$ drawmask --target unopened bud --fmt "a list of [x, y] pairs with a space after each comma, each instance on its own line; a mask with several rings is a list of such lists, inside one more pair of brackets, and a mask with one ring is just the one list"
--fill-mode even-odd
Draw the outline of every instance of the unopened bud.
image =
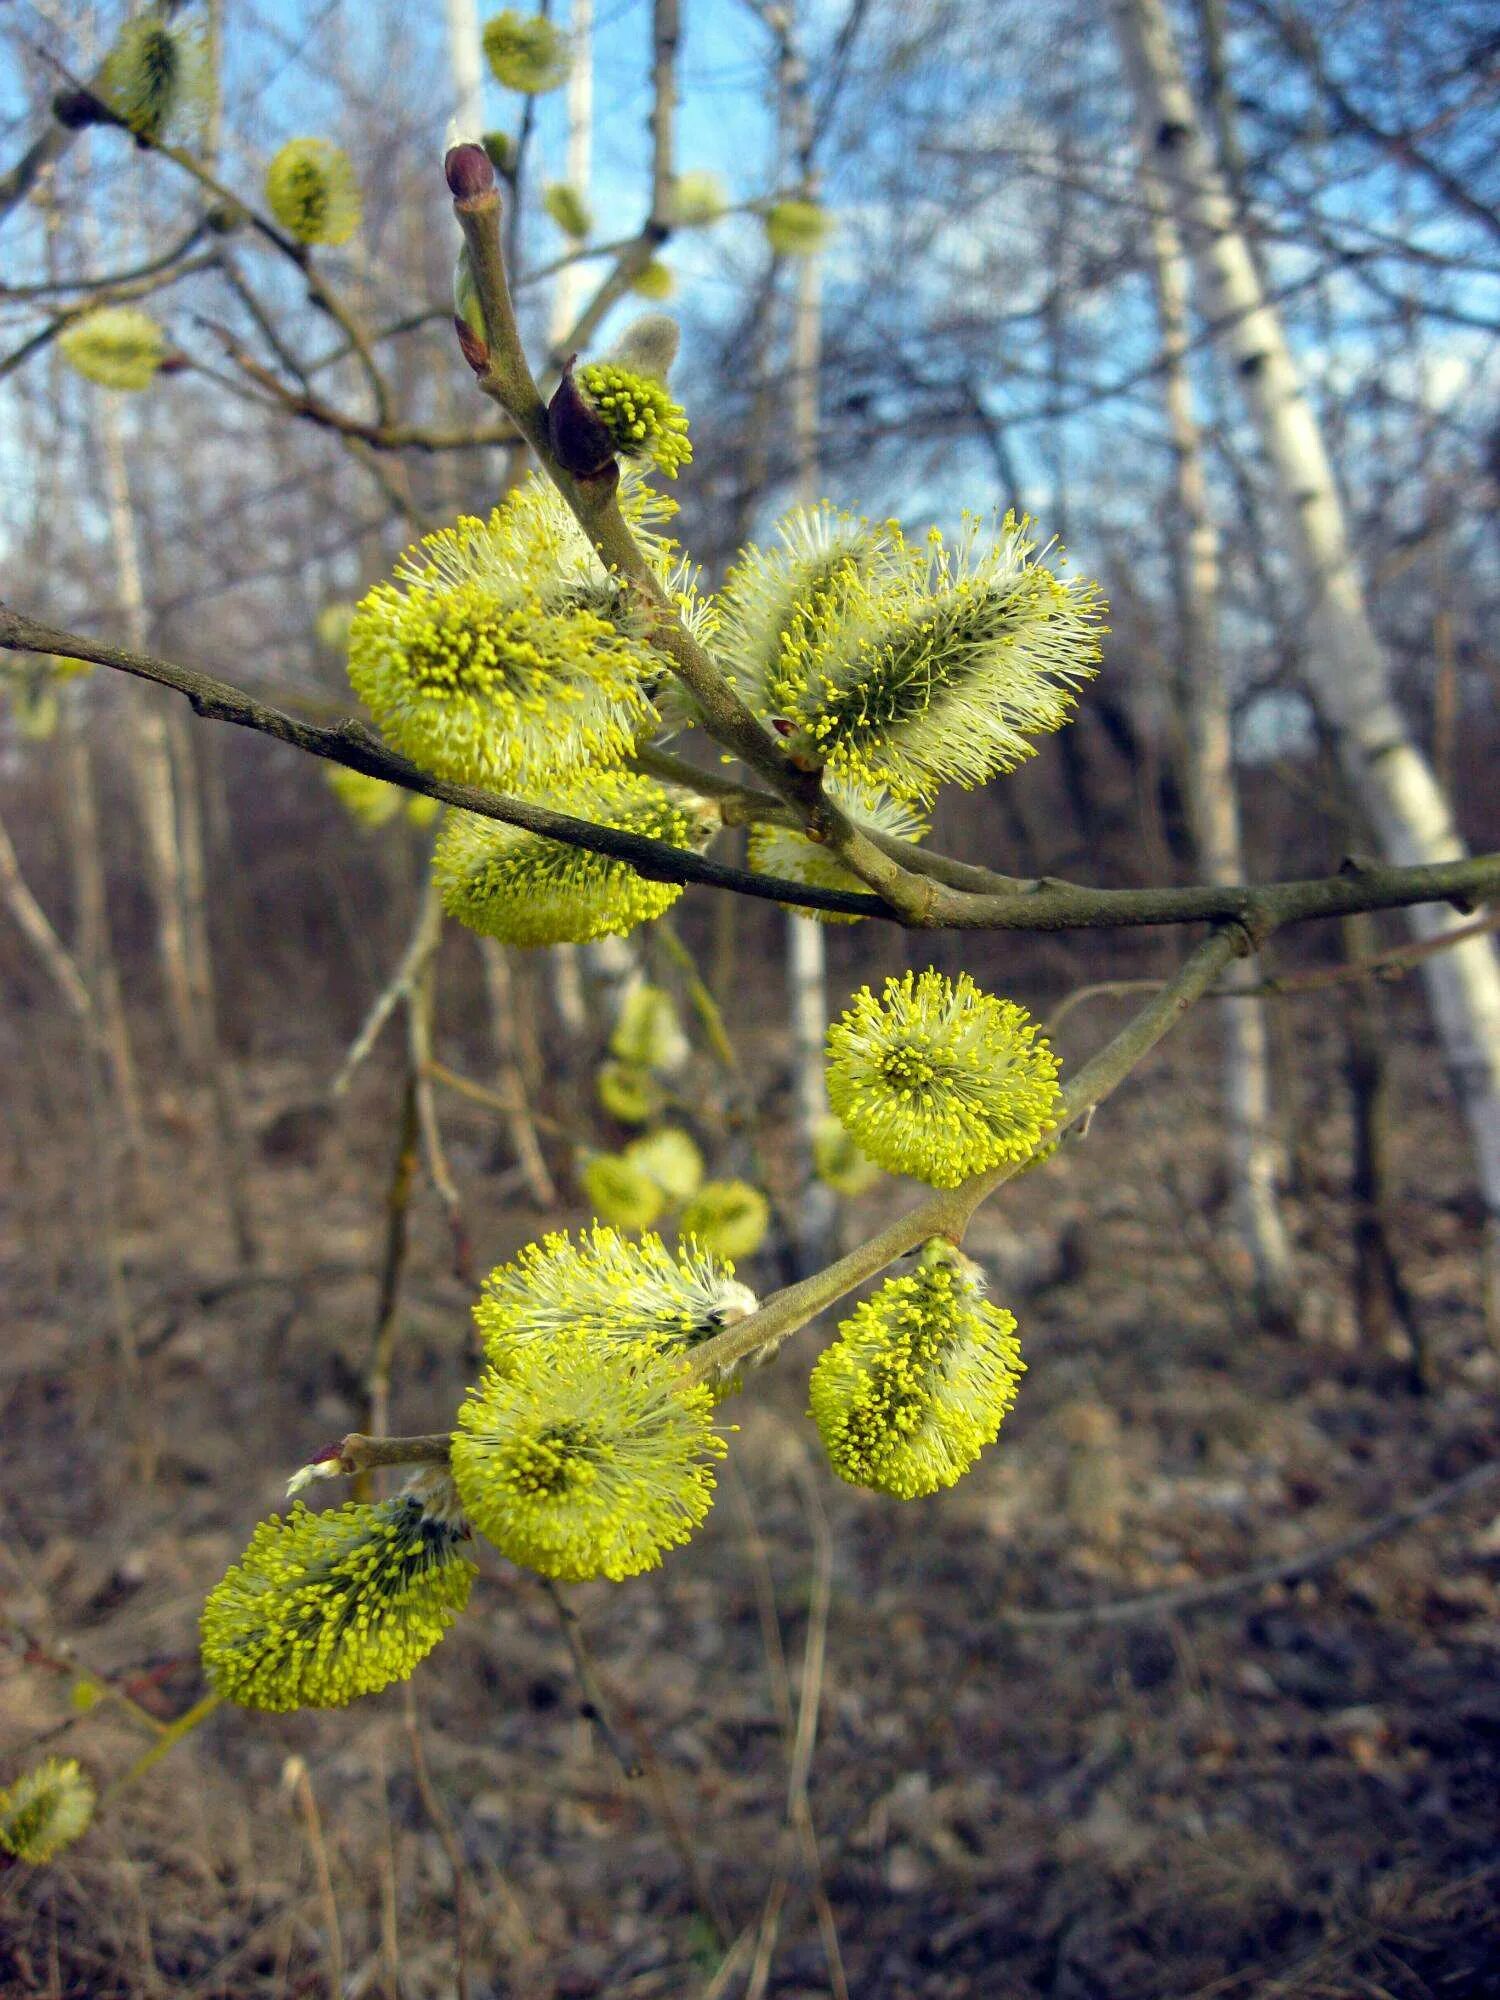
[[594, 477], [614, 465], [616, 445], [609, 430], [581, 392], [573, 377], [577, 356], [569, 359], [548, 410], [549, 439], [554, 453], [563, 469], [580, 478]]
[[463, 142], [451, 148], [445, 156], [444, 169], [449, 188], [456, 200], [469, 200], [494, 192], [497, 186], [495, 169], [483, 146], [472, 142]]

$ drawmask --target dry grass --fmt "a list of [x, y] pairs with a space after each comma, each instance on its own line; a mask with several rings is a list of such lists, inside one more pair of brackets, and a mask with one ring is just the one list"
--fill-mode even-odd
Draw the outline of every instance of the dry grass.
[[[453, 1996], [463, 1969], [471, 1995], [801, 1997], [849, 1992], [868, 2000], [1024, 1995], [1409, 2000], [1484, 1993], [1500, 1720], [1493, 1673], [1500, 1625], [1493, 1504], [1464, 1506], [1301, 1586], [1268, 1589], [1189, 1619], [1049, 1636], [1004, 1630], [993, 1607], [1071, 1603], [1189, 1581], [1330, 1538], [1493, 1452], [1495, 1363], [1479, 1340], [1458, 1137], [1425, 1055], [1402, 1057], [1408, 1172], [1401, 1245], [1430, 1330], [1440, 1389], [1413, 1399], [1394, 1357], [1361, 1353], [1348, 1312], [1341, 1121], [1332, 1084], [1298, 1114], [1317, 1139], [1296, 1205], [1308, 1333], [1300, 1344], [1265, 1335], [1235, 1303], [1209, 1161], [1210, 1039], [1195, 1024], [1058, 1165], [1017, 1185], [977, 1232], [1020, 1316], [1031, 1372], [1004, 1441], [951, 1496], [905, 1507], [838, 1487], [807, 1452], [804, 1338], [744, 1401], [732, 1488], [696, 1543], [640, 1582], [571, 1593], [618, 1729], [646, 1766], [630, 1783], [586, 1720], [555, 1612], [539, 1584], [490, 1558], [474, 1610], [413, 1684], [336, 1715], [263, 1718], [222, 1710], [127, 1794], [57, 1866], [0, 1874], [0, 1990], [8, 1996]], [[219, 1218], [190, 1165], [201, 1127], [191, 1105], [155, 1119], [154, 1193], [136, 1195], [123, 1240], [141, 1356], [133, 1382], [109, 1349], [62, 1029], [40, 1033], [9, 1133], [19, 1167], [3, 1236], [5, 1495], [0, 1608], [170, 1716], [196, 1698], [196, 1607], [300, 1458], [354, 1421], [370, 1314], [394, 1079], [372, 1071], [315, 1158], [261, 1159], [255, 1200], [282, 1279], [228, 1280]], [[396, 1426], [436, 1427], [466, 1378], [464, 1293], [443, 1266], [443, 1220], [425, 1195], [397, 1362]], [[113, 1703], [70, 1721], [66, 1681], [15, 1644], [0, 1656], [0, 1735], [11, 1762], [47, 1731], [107, 1783], [145, 1746], [144, 1729]], [[450, 1138], [482, 1261], [496, 1260], [537, 1226], [494, 1193], [483, 1121], [453, 1117]], [[311, 1067], [289, 1060], [253, 1070], [256, 1122], [311, 1088]]]

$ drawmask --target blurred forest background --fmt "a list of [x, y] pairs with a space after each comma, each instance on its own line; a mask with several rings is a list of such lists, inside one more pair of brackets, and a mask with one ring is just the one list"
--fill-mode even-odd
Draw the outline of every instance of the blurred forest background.
[[[753, 1387], [716, 1514], [656, 1575], [570, 1593], [614, 1727], [646, 1767], [628, 1781], [581, 1707], [570, 1643], [538, 1581], [491, 1560], [474, 1612], [410, 1686], [329, 1716], [219, 1713], [129, 1786], [53, 1867], [0, 1872], [0, 1991], [22, 1995], [992, 1996], [1459, 1996], [1493, 1992], [1500, 1566], [1495, 1494], [1391, 1521], [1494, 1456], [1497, 1349], [1482, 1279], [1485, 1205], [1397, 914], [1285, 932], [1245, 977], [1276, 983], [1264, 1002], [1206, 1003], [1058, 1160], [979, 1213], [970, 1244], [1017, 1316], [1030, 1373], [1000, 1441], [955, 1493], [906, 1506], [836, 1485], [804, 1420], [807, 1338]], [[713, 579], [799, 495], [923, 526], [1015, 507], [1104, 585], [1114, 633], [1076, 721], [1015, 776], [939, 807], [934, 844], [997, 869], [1116, 885], [1323, 875], [1374, 846], [1321, 709], [1287, 501], [1137, 142], [1137, 106], [1106, 0], [572, 0], [569, 83], [527, 99], [487, 75], [468, 0], [198, 0], [222, 86], [183, 163], [116, 130], [53, 123], [53, 98], [93, 74], [124, 14], [115, 6], [11, 0], [0, 15], [0, 597], [31, 616], [210, 669], [309, 717], [348, 714], [343, 612], [423, 529], [490, 507], [514, 468], [453, 341], [454, 230], [439, 165], [449, 114], [515, 141], [507, 242], [533, 358], [608, 344], [667, 265], [696, 456], [678, 484], [681, 538]], [[198, 1696], [197, 1610], [296, 1465], [350, 1428], [443, 1428], [466, 1380], [473, 1278], [546, 1229], [583, 1221], [582, 1154], [627, 1142], [594, 1088], [623, 995], [645, 978], [676, 996], [692, 1052], [663, 1086], [716, 1173], [764, 1185], [776, 1220], [742, 1275], [766, 1291], [910, 1198], [896, 1183], [837, 1201], [807, 1176], [822, 1024], [860, 983], [931, 963], [1028, 1004], [1076, 1064], [1182, 956], [1179, 932], [924, 936], [879, 923], [823, 927], [701, 888], [628, 948], [506, 953], [451, 926], [358, 1062], [350, 1046], [419, 938], [427, 830], [353, 820], [320, 765], [123, 676], [7, 657], [0, 722], [1, 1780], [46, 1740], [108, 1785]], [[1500, 849], [1496, 497], [1500, 466], [1500, 33], [1480, 0], [1188, 0], [1170, 13], [1198, 113], [1323, 436], [1400, 708], [1475, 851]], [[356, 164], [363, 227], [300, 264], [224, 208], [213, 182], [260, 208], [266, 163], [291, 136], [331, 138]], [[103, 391], [67, 366], [59, 336], [96, 303], [134, 303], [166, 328], [169, 363], [141, 395]], [[813, 197], [836, 225], [815, 257], [778, 251], [767, 205]], [[727, 213], [680, 227], [672, 176], [718, 176]], [[586, 255], [543, 206], [557, 182], [587, 198]], [[313, 294], [326, 280], [374, 364]]]

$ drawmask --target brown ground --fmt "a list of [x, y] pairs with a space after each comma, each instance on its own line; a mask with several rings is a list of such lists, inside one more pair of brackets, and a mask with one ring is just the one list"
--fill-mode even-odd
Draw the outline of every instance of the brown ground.
[[[545, 1593], [491, 1554], [470, 1614], [413, 1683], [432, 1786], [424, 1800], [400, 1690], [330, 1716], [221, 1713], [127, 1793], [55, 1867], [0, 1875], [0, 1992], [13, 1995], [324, 1995], [339, 1950], [347, 1994], [453, 1995], [456, 1855], [473, 1995], [698, 1997], [742, 1994], [758, 1935], [775, 1944], [765, 1991], [787, 2000], [832, 1992], [824, 1938], [831, 1923], [857, 2000], [1330, 1996], [1436, 2000], [1500, 1992], [1493, 1960], [1500, 1752], [1500, 1488], [1488, 1491], [1297, 1585], [1256, 1588], [1210, 1610], [1061, 1633], [1008, 1629], [1008, 1609], [1112, 1600], [1298, 1553], [1443, 1484], [1494, 1453], [1496, 1362], [1480, 1332], [1462, 1155], [1440, 1073], [1425, 1049], [1401, 1052], [1400, 1247], [1430, 1340], [1433, 1391], [1414, 1397], [1398, 1357], [1361, 1347], [1348, 1306], [1347, 1130], [1337, 1074], [1314, 1065], [1333, 1010], [1306, 1006], [1284, 1027], [1300, 1057], [1302, 1340], [1268, 1334], [1236, 1306], [1211, 1171], [1212, 1045], [1208, 1019], [1191, 1024], [1058, 1163], [1012, 1189], [975, 1235], [1019, 1317], [1031, 1371], [1002, 1441], [952, 1495], [903, 1507], [837, 1485], [801, 1415], [811, 1334], [745, 1396], [723, 1499], [698, 1540], [645, 1580], [572, 1593], [594, 1656], [648, 1775], [628, 1783], [587, 1721]], [[66, 1031], [33, 1015], [4, 1047], [29, 1049], [9, 1128], [16, 1191], [3, 1216], [5, 1514], [0, 1609], [173, 1715], [195, 1698], [197, 1606], [300, 1460], [357, 1420], [394, 1077], [374, 1067], [314, 1160], [257, 1155], [255, 1203], [282, 1282], [233, 1282], [193, 1107], [158, 1103], [155, 1196], [132, 1192], [124, 1248], [142, 1348], [133, 1390], [111, 1354], [93, 1247], [92, 1189]], [[444, 1267], [442, 1227], [424, 1194], [394, 1420], [404, 1430], [441, 1424], [466, 1378], [464, 1293]], [[826, 1647], [809, 1796], [827, 1897], [825, 1923], [788, 1825], [786, 1714], [797, 1712], [827, 1587]], [[536, 1230], [486, 1168], [486, 1124], [449, 1103], [450, 1134], [483, 1264]], [[0, 1741], [15, 1750], [67, 1716], [67, 1682], [15, 1643], [0, 1653]], [[146, 1740], [106, 1704], [57, 1740], [106, 1783]], [[255, 1062], [255, 1126], [327, 1073], [303, 1051]], [[1102, 1004], [1069, 1024], [1076, 1051], [1118, 1015]]]

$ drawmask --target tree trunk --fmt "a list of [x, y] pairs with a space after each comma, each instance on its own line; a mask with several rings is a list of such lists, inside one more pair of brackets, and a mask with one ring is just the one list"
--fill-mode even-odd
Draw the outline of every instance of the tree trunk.
[[[1228, 884], [1246, 880], [1232, 737], [1231, 711], [1218, 632], [1219, 534], [1213, 517], [1189, 372], [1188, 273], [1180, 241], [1155, 173], [1143, 165], [1142, 180], [1149, 211], [1162, 344], [1163, 390], [1175, 461], [1173, 560], [1179, 615], [1180, 655], [1177, 679], [1185, 721], [1188, 794], [1199, 867], [1209, 881]], [[1248, 998], [1226, 1001], [1221, 1009], [1223, 1087], [1233, 1214], [1261, 1308], [1276, 1323], [1295, 1325], [1291, 1256], [1278, 1196], [1279, 1162], [1273, 1131], [1269, 1044], [1264, 1002]], [[1237, 961], [1224, 983], [1253, 985], [1256, 976], [1248, 962]]]
[[511, 970], [504, 946], [493, 938], [478, 938], [494, 1046], [496, 1091], [508, 1104], [507, 1122], [512, 1149], [530, 1197], [539, 1209], [546, 1210], [556, 1206], [557, 1191], [537, 1137], [528, 1097]]
[[[1353, 1214], [1354, 1289], [1357, 1319], [1367, 1347], [1376, 1354], [1385, 1350], [1398, 1324], [1409, 1344], [1413, 1387], [1426, 1387], [1427, 1359], [1422, 1327], [1396, 1255], [1390, 1212], [1390, 1122], [1385, 1010], [1375, 977], [1369, 975], [1348, 985], [1345, 1002], [1346, 1062], [1353, 1130], [1353, 1158], [1350, 1189]], [[1346, 954], [1351, 963], [1372, 956], [1378, 944], [1378, 929], [1369, 914], [1343, 920]]]
[[[253, 1262], [255, 1253], [243, 1142], [233, 1084], [218, 1046], [200, 813], [190, 729], [185, 715], [146, 692], [130, 702], [130, 759], [151, 876], [164, 983], [180, 1055], [191, 1080], [208, 1086], [227, 1209], [240, 1262]], [[111, 392], [97, 398], [106, 473], [108, 509], [122, 611], [131, 645], [147, 651], [150, 638], [135, 516], [130, 492], [118, 406]]]
[[[809, 917], [788, 912], [787, 978], [792, 1047], [793, 1104], [804, 1179], [794, 1208], [796, 1243], [801, 1266], [809, 1271], [828, 1260], [837, 1212], [832, 1191], [811, 1172], [817, 1128], [829, 1114], [825, 1076], [828, 1007], [824, 926]], [[822, 339], [821, 260], [815, 254], [797, 260], [791, 336], [792, 415], [796, 499], [809, 506], [817, 500], [819, 480], [819, 377]], [[784, 149], [797, 169], [804, 199], [817, 197], [808, 68], [797, 39], [799, 23], [790, 6], [779, 17], [778, 97]]]
[[[1401, 864], [1434, 863], [1463, 853], [1447, 802], [1393, 698], [1389, 665], [1371, 624], [1323, 438], [1301, 385], [1278, 312], [1268, 301], [1232, 201], [1199, 124], [1162, 0], [1114, 0], [1114, 15], [1150, 158], [1162, 176], [1198, 276], [1202, 309], [1235, 373], [1280, 490], [1280, 523], [1305, 589], [1310, 640], [1305, 669], [1312, 694], [1333, 733], [1348, 780], [1387, 858]], [[1490, 939], [1476, 938], [1428, 958], [1423, 968], [1433, 1012], [1460, 1105], [1470, 1128], [1486, 1216], [1485, 1273], [1486, 1307], [1492, 1331], [1500, 1322], [1500, 960]], [[1461, 922], [1451, 907], [1424, 905], [1410, 911], [1411, 929], [1422, 939], [1438, 938]]]
[[69, 847], [77, 929], [75, 952], [95, 1008], [100, 1049], [108, 1068], [127, 1146], [138, 1158], [144, 1150], [144, 1129], [138, 1083], [108, 920], [108, 893], [99, 834], [97, 793], [92, 755], [75, 690], [65, 689], [60, 744], [66, 798], [64, 816]]

